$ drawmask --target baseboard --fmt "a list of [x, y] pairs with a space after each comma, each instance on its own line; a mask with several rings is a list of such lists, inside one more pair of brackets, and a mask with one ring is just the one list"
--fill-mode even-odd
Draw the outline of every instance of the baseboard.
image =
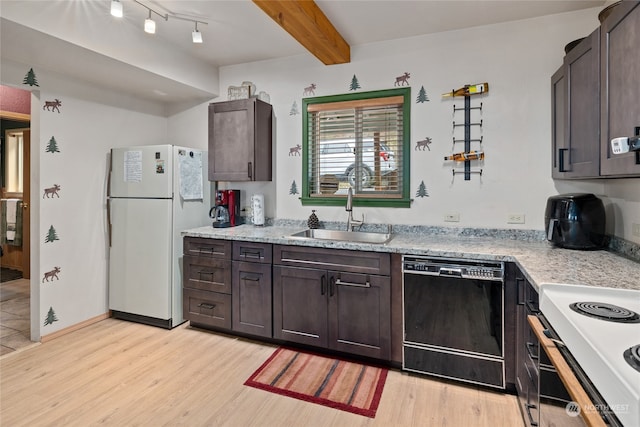
[[60, 337], [67, 334], [83, 328], [90, 325], [106, 319], [111, 316], [111, 312], [107, 312], [102, 314], [65, 328], [55, 332], [47, 335], [41, 336], [41, 342], [44, 343]]

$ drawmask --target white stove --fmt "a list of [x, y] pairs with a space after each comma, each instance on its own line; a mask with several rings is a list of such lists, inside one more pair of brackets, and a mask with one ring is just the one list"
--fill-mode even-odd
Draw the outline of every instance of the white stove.
[[[640, 321], [634, 321], [633, 313], [640, 314], [640, 291], [632, 290], [575, 285], [551, 284], [541, 284], [540, 289], [540, 310], [543, 315], [606, 402], [608, 407], [625, 426], [632, 427], [640, 426], [640, 371], [636, 370], [625, 358], [625, 351], [640, 344]], [[581, 312], [585, 307], [608, 315], [613, 321], [594, 317]], [[574, 303], [582, 303], [577, 306], [571, 307]]]

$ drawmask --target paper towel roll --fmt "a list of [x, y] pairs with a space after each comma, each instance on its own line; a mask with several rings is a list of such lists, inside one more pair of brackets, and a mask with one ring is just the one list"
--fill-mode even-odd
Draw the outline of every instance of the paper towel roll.
[[264, 195], [260, 194], [255, 194], [251, 197], [252, 207], [252, 221], [254, 225], [260, 226], [264, 225], [265, 221], [264, 208]]

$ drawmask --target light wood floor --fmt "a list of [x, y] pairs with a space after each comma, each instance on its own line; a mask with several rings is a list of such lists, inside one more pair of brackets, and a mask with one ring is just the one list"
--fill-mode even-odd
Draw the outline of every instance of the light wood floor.
[[229, 336], [206, 332], [183, 325], [170, 331], [115, 319], [108, 319], [51, 341], [8, 354], [0, 358], [0, 426], [7, 426], [196, 426], [444, 426], [518, 426], [522, 424], [515, 396], [439, 381], [394, 370], [389, 373], [376, 418], [372, 419], [244, 386], [243, 382], [266, 360], [276, 347]]

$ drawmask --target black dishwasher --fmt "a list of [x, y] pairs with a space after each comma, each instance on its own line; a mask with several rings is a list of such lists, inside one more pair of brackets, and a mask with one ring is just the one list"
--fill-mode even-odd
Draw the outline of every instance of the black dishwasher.
[[404, 255], [403, 260], [403, 318], [404, 322], [403, 363], [404, 370], [505, 389], [504, 345], [504, 264], [500, 262], [413, 256]]

